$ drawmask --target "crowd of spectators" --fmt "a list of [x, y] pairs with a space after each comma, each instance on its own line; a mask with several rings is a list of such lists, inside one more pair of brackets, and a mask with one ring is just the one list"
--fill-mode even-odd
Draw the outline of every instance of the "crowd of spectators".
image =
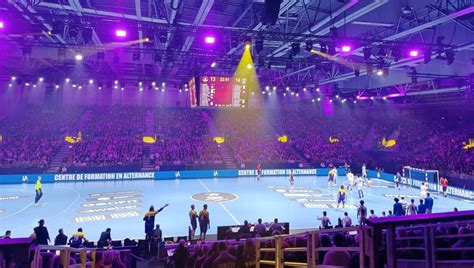
[[[261, 162], [264, 169], [270, 163], [296, 163], [307, 162], [316, 167], [326, 166], [330, 163], [337, 165], [348, 163], [357, 167], [366, 162], [371, 167], [390, 165], [399, 169], [403, 166], [440, 170], [442, 176], [454, 177], [453, 185], [465, 186], [474, 175], [474, 148], [462, 149], [474, 137], [473, 119], [458, 111], [422, 108], [381, 110], [377, 108], [371, 109], [338, 109], [329, 117], [317, 109], [302, 105], [295, 107], [287, 107], [276, 110], [248, 109], [244, 110], [209, 110], [180, 108], [158, 109], [154, 110], [156, 143], [151, 145], [144, 144], [141, 139], [145, 133], [146, 108], [140, 107], [64, 107], [54, 113], [48, 113], [37, 107], [27, 108], [20, 114], [2, 119], [0, 126], [0, 168], [31, 167], [47, 169], [60, 148], [66, 145], [64, 139], [66, 135], [76, 136], [81, 131], [81, 141], [71, 145], [63, 160], [64, 171], [70, 167], [105, 166], [125, 165], [129, 163], [140, 165], [144, 157], [158, 169], [162, 165], [187, 165], [222, 164], [224, 159], [218, 146], [225, 146], [238, 167], [252, 167]], [[379, 156], [372, 156], [368, 151], [381, 151], [388, 155], [388, 161], [382, 162]], [[396, 140], [396, 144], [388, 149], [380, 143], [383, 138]], [[225, 138], [224, 144], [216, 144], [213, 140], [217, 134]], [[210, 121], [215, 122], [215, 131], [211, 134]], [[287, 142], [278, 141], [286, 134]]]

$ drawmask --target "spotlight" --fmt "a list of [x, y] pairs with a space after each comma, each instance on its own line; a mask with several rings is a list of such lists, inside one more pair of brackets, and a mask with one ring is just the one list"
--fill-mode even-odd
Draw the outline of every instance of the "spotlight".
[[166, 43], [167, 41], [167, 32], [160, 32], [159, 35], [159, 41], [162, 43]]
[[179, 89], [179, 93], [182, 93], [182, 89]]
[[308, 90], [305, 88], [303, 88], [303, 91], [306, 92]]
[[0, 21], [0, 29], [3, 29], [4, 27], [4, 22], [2, 21]]
[[144, 83], [140, 81], [138, 84], [140, 85], [138, 86], [142, 86], [143, 84]]
[[78, 89], [82, 89], [82, 86], [79, 86]]
[[320, 96], [319, 98], [318, 96], [317, 101], [320, 102], [321, 100]]
[[165, 87], [166, 85], [166, 83], [164, 82], [162, 82], [162, 86]]
[[381, 76], [385, 73], [384, 72], [382, 69], [378, 69], [380, 70], [377, 70], [376, 74], [379, 76]]
[[55, 85], [55, 88], [58, 89], [59, 87], [59, 85]]
[[12, 84], [8, 84], [9, 88], [10, 87], [14, 86]]
[[338, 99], [341, 97], [338, 95], [335, 96], [337, 100]]
[[206, 36], [205, 39], [205, 43], [208, 44], [214, 44], [215, 42], [215, 37], [211, 36]]
[[334, 101], [332, 99], [328, 102], [332, 103]]
[[16, 78], [17, 77], [13, 76], [12, 75], [11, 80], [15, 81], [13, 80], [16, 80]]
[[343, 45], [341, 49], [343, 51], [341, 52], [347, 53], [351, 51], [351, 46], [349, 45]]
[[385, 96], [384, 95], [382, 99], [384, 100], [387, 100], [387, 97]]
[[273, 87], [274, 92], [277, 88], [276, 86], [273, 86]]
[[25, 86], [30, 86], [30, 83], [25, 83]]
[[44, 80], [44, 78], [43, 77], [39, 77], [38, 81], [41, 82], [45, 81]]
[[114, 89], [118, 89], [118, 86], [116, 85], [115, 84]]
[[269, 85], [268, 87], [267, 85], [265, 88], [266, 91], [269, 91], [270, 89]]
[[355, 104], [358, 102], [355, 100], [352, 102]]
[[166, 90], [163, 88], [162, 87], [161, 92], [164, 92]]
[[75, 88], [77, 87], [76, 84], [73, 84], [72, 87]]
[[248, 63], [250, 64], [247, 64], [247, 69], [252, 69], [252, 64]]
[[[185, 88], [185, 92], [188, 92], [188, 88]], [[252, 93], [253, 93], [253, 92], [252, 91]]]
[[115, 80], [114, 83], [116, 86], [118, 84], [118, 80]]
[[83, 55], [81, 54], [76, 54], [75, 56], [75, 60], [78, 61], [82, 61], [83, 59]]
[[328, 49], [326, 44], [320, 44], [320, 52], [326, 54], [327, 54]]
[[320, 92], [320, 88], [318, 88], [320, 87], [316, 88], [316, 92]]
[[286, 91], [289, 91], [291, 89], [288, 87], [286, 87]]
[[419, 55], [419, 51], [417, 50], [410, 50], [409, 52], [409, 56], [412, 57], [418, 57]]
[[124, 91], [124, 87], [121, 87], [121, 91]]
[[100, 90], [103, 88], [100, 86], [97, 88]]
[[251, 44], [248, 42], [246, 42], [245, 46], [245, 50], [246, 48], [247, 50], [251, 48]]
[[139, 91], [143, 91], [143, 88], [141, 87], [140, 86]]
[[127, 33], [126, 31], [122, 29], [119, 29], [115, 31], [115, 35], [118, 37], [126, 37]]
[[315, 101], [315, 99], [312, 99], [313, 104]]
[[371, 95], [370, 100], [374, 100], [374, 97], [372, 96]]
[[36, 88], [36, 84], [33, 84], [33, 88]]
[[151, 84], [154, 88], [156, 86], [156, 82], [153, 81]]
[[94, 82], [91, 78], [89, 81], [89, 84], [93, 84]]
[[212, 69], [213, 68], [216, 66], [216, 62], [212, 62], [211, 65]]

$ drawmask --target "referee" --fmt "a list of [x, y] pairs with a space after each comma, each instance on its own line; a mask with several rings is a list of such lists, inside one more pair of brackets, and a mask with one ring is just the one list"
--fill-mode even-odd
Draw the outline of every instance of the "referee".
[[39, 201], [43, 195], [42, 190], [41, 176], [38, 176], [35, 187], [36, 196], [35, 199], [35, 204], [38, 204]]

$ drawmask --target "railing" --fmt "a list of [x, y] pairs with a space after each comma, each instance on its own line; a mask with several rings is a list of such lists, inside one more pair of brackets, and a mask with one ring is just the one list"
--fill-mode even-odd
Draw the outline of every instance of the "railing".
[[[474, 225], [474, 211], [462, 211], [456, 212], [417, 215], [398, 217], [369, 219], [368, 224], [373, 228], [365, 237], [371, 244], [366, 252], [369, 257], [370, 263], [370, 267], [381, 267], [384, 265], [389, 268], [415, 267], [467, 267], [471, 268], [474, 267], [474, 246], [470, 246], [474, 241], [474, 234], [470, 231], [466, 231], [466, 234], [453, 233], [449, 234], [437, 231], [448, 229], [453, 227], [460, 228], [462, 227], [469, 228]], [[451, 242], [461, 238], [467, 239], [471, 238], [466, 245], [458, 247], [452, 247]], [[443, 239], [451, 241], [446, 244], [440, 243]], [[461, 254], [465, 254], [469, 257], [463, 259]], [[380, 256], [386, 255], [386, 260]]]
[[[346, 252], [350, 253], [355, 252], [359, 254], [359, 267], [365, 267], [365, 249], [367, 248], [364, 237], [370, 228], [366, 227], [349, 227], [351, 228], [318, 230], [304, 233], [305, 234], [283, 235], [275, 236], [269, 239], [260, 239], [256, 241], [256, 267], [259, 268], [263, 265], [270, 265], [276, 267], [306, 267], [311, 268], [322, 267], [323, 260], [319, 259], [320, 252]], [[337, 233], [342, 233], [359, 238], [359, 241], [354, 246], [332, 247], [322, 245], [321, 241], [321, 237], [326, 236], [331, 236]], [[305, 253], [306, 257], [306, 261], [304, 262], [288, 260], [285, 258], [287, 257], [285, 253], [299, 253], [297, 252]], [[304, 245], [296, 245], [293, 247], [285, 247], [285, 241], [289, 239], [299, 239], [303, 238]], [[263, 254], [267, 252], [274, 253], [274, 259], [263, 259]], [[264, 240], [270, 240], [273, 247], [263, 247], [262, 245]]]
[[[55, 246], [41, 245], [34, 248], [34, 257], [31, 268], [42, 268], [41, 252], [52, 252], [55, 254], [60, 256], [60, 261], [61, 267], [66, 268], [87, 268], [85, 267], [95, 268], [96, 254], [96, 248], [72, 248], [68, 246]], [[72, 255], [76, 255], [79, 254], [79, 263], [74, 264], [70, 264], [70, 259]]]

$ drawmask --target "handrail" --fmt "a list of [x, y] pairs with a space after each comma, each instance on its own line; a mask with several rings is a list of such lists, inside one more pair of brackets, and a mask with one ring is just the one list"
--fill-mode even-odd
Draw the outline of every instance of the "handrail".
[[[75, 248], [67, 246], [38, 245], [34, 250], [34, 257], [33, 261], [32, 268], [41, 268], [40, 255], [41, 251], [59, 251], [60, 261], [63, 268], [70, 268], [69, 260], [72, 253], [79, 253], [80, 257], [80, 263], [73, 265], [73, 267], [79, 266], [80, 267], [86, 267], [95, 268], [96, 254], [96, 248]], [[90, 261], [87, 261], [87, 253], [90, 253]]]

